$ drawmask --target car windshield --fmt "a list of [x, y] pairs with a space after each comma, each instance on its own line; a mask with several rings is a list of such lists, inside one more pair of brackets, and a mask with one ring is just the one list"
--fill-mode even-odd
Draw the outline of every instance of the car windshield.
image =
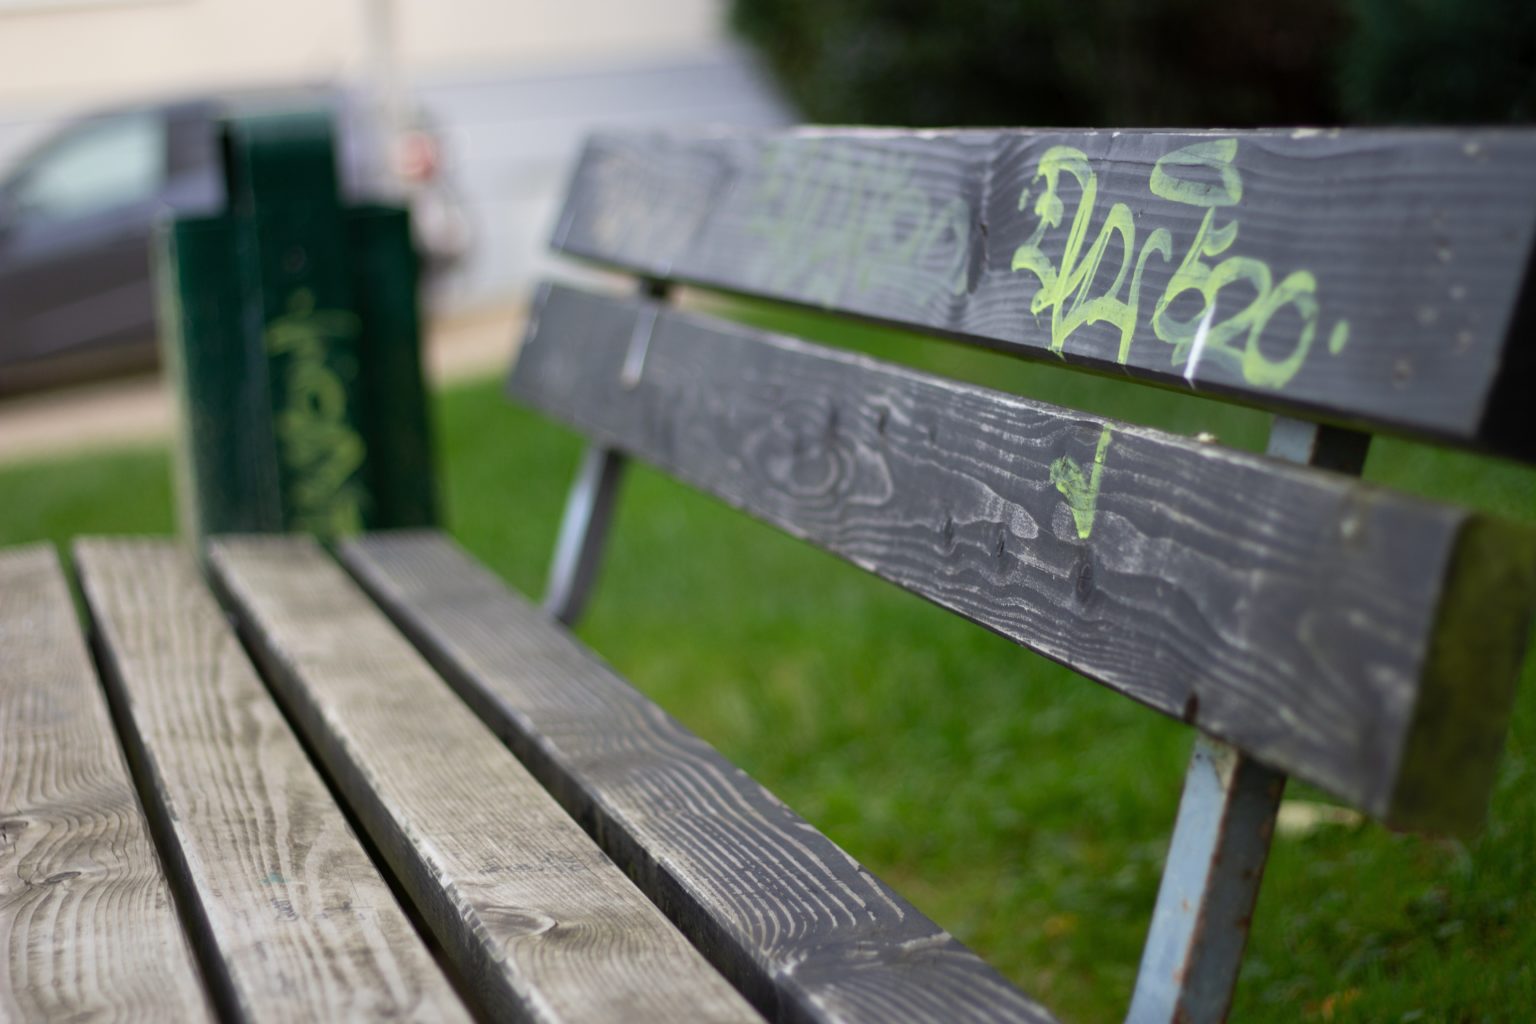
[[167, 170], [164, 121], [152, 112], [136, 112], [94, 119], [45, 148], [22, 174], [14, 195], [17, 210], [28, 220], [64, 220], [153, 198]]

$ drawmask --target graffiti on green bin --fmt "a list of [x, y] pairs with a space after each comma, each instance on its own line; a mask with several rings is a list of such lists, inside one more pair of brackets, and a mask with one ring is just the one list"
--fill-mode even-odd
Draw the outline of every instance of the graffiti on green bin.
[[[1167, 283], [1151, 304], [1150, 325], [1156, 337], [1171, 346], [1171, 365], [1184, 367], [1184, 376], [1192, 387], [1202, 360], [1222, 360], [1252, 386], [1280, 389], [1296, 375], [1312, 350], [1321, 318], [1315, 275], [1296, 269], [1279, 280], [1266, 262], [1237, 254], [1217, 259], [1233, 248], [1239, 236], [1239, 219], [1221, 213], [1241, 200], [1244, 180], [1234, 163], [1238, 145], [1236, 138], [1201, 141], [1166, 154], [1156, 162], [1147, 184], [1151, 193], [1159, 198], [1205, 210], [1200, 223]], [[1100, 180], [1083, 151], [1059, 144], [1040, 155], [1034, 177], [1019, 198], [1019, 210], [1032, 212], [1037, 221], [1033, 234], [1014, 251], [1011, 269], [1032, 275], [1040, 282], [1029, 307], [1034, 314], [1050, 313], [1051, 351], [1061, 355], [1074, 332], [1090, 324], [1107, 323], [1119, 333], [1118, 363], [1125, 364], [1144, 313], [1143, 275], [1152, 256], [1173, 263], [1176, 238], [1166, 226], [1150, 231], [1137, 249], [1137, 218], [1126, 201], [1111, 204], [1090, 243]], [[1273, 318], [1288, 305], [1294, 309], [1302, 327], [1281, 356], [1272, 357], [1260, 343]], [[1247, 304], [1222, 320], [1215, 319], [1219, 293], [1233, 286], [1254, 296]], [[1348, 341], [1348, 322], [1333, 323], [1326, 348], [1336, 356]], [[1101, 293], [1092, 292], [1105, 258], [1120, 260], [1113, 281]], [[1067, 234], [1058, 264], [1042, 247], [1048, 235], [1065, 227]], [[1173, 315], [1174, 304], [1189, 294], [1200, 300], [1197, 309], [1185, 318]], [[1079, 193], [1069, 222], [1063, 193], [1071, 180]]]
[[327, 353], [340, 342], [349, 346], [359, 330], [358, 318], [350, 312], [316, 309], [311, 291], [299, 288], [289, 299], [287, 312], [266, 325], [265, 341], [268, 354], [284, 356], [281, 379], [272, 382], [277, 394], [275, 426], [284, 473], [284, 494], [293, 526], [328, 537], [357, 532], [362, 528], [364, 495], [356, 475], [365, 458], [365, 444], [352, 424], [353, 411], [348, 409], [348, 379], [327, 361]]

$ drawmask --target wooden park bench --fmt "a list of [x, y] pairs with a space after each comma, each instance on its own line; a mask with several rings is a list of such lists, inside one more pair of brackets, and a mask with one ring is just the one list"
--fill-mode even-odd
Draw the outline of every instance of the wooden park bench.
[[[583, 151], [554, 239], [558, 251], [637, 275], [639, 295], [548, 285], [539, 291], [508, 391], [591, 439], [564, 517], [545, 608], [532, 606], [434, 530], [362, 533], [327, 549], [306, 535], [217, 537], [199, 562], [171, 540], [81, 540], [73, 551], [87, 625], [83, 634], [60, 562], [43, 547], [0, 555], [0, 1015], [27, 1019], [117, 1008], [151, 1019], [507, 1016], [547, 1020], [1051, 1020], [1041, 1007], [622, 679], [566, 631], [591, 588], [625, 461], [635, 457], [1196, 730], [1197, 739], [1128, 1019], [1137, 1022], [1214, 1021], [1226, 1016], [1284, 781], [1291, 775], [1392, 826], [1431, 833], [1474, 833], [1483, 819], [1536, 601], [1536, 540], [1531, 530], [1356, 480], [1374, 430], [1531, 460], [1536, 452], [1524, 405], [1532, 383], [1536, 132], [914, 132], [837, 130], [748, 137], [597, 137]], [[668, 304], [676, 283], [788, 302], [1274, 411], [1268, 453], [1259, 455], [928, 375]]]

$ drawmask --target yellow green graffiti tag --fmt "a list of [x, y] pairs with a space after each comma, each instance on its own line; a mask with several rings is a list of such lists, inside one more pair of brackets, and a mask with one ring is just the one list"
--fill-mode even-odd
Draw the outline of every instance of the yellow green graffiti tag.
[[[1231, 138], [1197, 142], [1164, 155], [1154, 165], [1147, 187], [1157, 197], [1206, 211], [1186, 251], [1153, 305], [1149, 324], [1157, 338], [1172, 346], [1171, 364], [1186, 366], [1184, 375], [1193, 387], [1200, 360], [1213, 357], [1230, 363], [1250, 385], [1280, 389], [1297, 374], [1313, 346], [1320, 317], [1316, 277], [1307, 270], [1295, 270], [1278, 281], [1266, 262], [1237, 254], [1212, 262], [1234, 247], [1240, 229], [1236, 217], [1217, 224], [1218, 210], [1236, 205], [1243, 195], [1243, 180], [1235, 165], [1238, 141]], [[1019, 210], [1031, 210], [1037, 221], [1033, 233], [1014, 252], [1011, 269], [1032, 274], [1040, 283], [1029, 308], [1036, 316], [1050, 311], [1051, 351], [1061, 354], [1073, 333], [1088, 324], [1107, 323], [1119, 331], [1118, 363], [1126, 364], [1142, 313], [1143, 272], [1153, 254], [1167, 264], [1173, 261], [1174, 237], [1165, 226], [1149, 232], [1138, 251], [1135, 215], [1125, 201], [1112, 204], [1089, 244], [1100, 182], [1085, 153], [1071, 146], [1053, 146], [1040, 156], [1031, 185], [1020, 195]], [[1270, 358], [1260, 341], [1274, 316], [1288, 305], [1301, 317], [1301, 331], [1284, 357]], [[1058, 265], [1043, 249], [1045, 236], [1067, 222], [1064, 189], [1070, 179], [1079, 192]], [[1255, 295], [1245, 306], [1225, 319], [1215, 320], [1219, 292], [1233, 285], [1246, 285]], [[1102, 263], [1113, 249], [1119, 260], [1118, 272], [1105, 291], [1092, 293]], [[1328, 350], [1335, 355], [1348, 343], [1348, 321], [1339, 320], [1329, 334]], [[1201, 304], [1187, 319], [1176, 318], [1171, 309], [1182, 296], [1193, 293]]]
[[1050, 468], [1050, 480], [1064, 497], [1072, 514], [1079, 538], [1086, 539], [1090, 537], [1096, 515], [1096, 507], [1104, 462], [1113, 429], [1108, 425], [1104, 425], [1096, 449], [1091, 472], [1086, 475], [1078, 464], [1067, 455], [1055, 459]]

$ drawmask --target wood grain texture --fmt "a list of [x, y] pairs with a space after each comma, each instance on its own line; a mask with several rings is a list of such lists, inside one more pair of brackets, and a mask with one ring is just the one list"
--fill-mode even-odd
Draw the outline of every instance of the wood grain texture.
[[1536, 326], [1532, 255], [1536, 226], [1536, 130], [1166, 132], [1162, 131], [899, 131], [818, 129], [753, 136], [598, 135], [585, 148], [553, 241], [558, 250], [648, 275], [784, 300], [921, 328], [1031, 357], [1058, 355], [1070, 364], [1346, 423], [1414, 433], [1536, 459], [1536, 439], [1525, 404], [1536, 370], [1522, 338]]
[[211, 545], [209, 564], [279, 697], [488, 1014], [540, 1021], [757, 1021], [751, 1008], [602, 852], [432, 670], [344, 572], [309, 537], [224, 539]]
[[[557, 288], [542, 292], [509, 384], [510, 393], [594, 438], [661, 467], [709, 493], [1159, 710], [1189, 723], [1396, 824], [1463, 830], [1480, 819], [1498, 746], [1459, 744], [1457, 757], [1406, 765], [1405, 752], [1427, 749], [1418, 736], [1501, 735], [1533, 607], [1531, 531], [1318, 471], [928, 376], [860, 357], [690, 314], [661, 311], [640, 301]], [[1498, 586], [1446, 586], [1491, 564], [1459, 542], [1470, 529], [1488, 530], [1513, 570]], [[1421, 766], [1447, 782], [1413, 795], [1398, 785]], [[644, 336], [644, 372], [625, 384], [623, 363]], [[1462, 714], [1418, 715], [1450, 690]], [[1449, 660], [1431, 650], [1439, 643], [1457, 652]]]
[[342, 545], [343, 561], [464, 698], [619, 862], [770, 1019], [781, 1021], [1050, 1021], [1050, 1015], [704, 742], [618, 677], [541, 610], [532, 607], [438, 533], [370, 534]]
[[76, 542], [76, 561], [129, 756], [151, 802], [150, 812], [191, 919], [223, 1016], [251, 1021], [432, 1020], [468, 1022], [469, 1016], [347, 822], [260, 680], [186, 550], [165, 540], [85, 541]]
[[211, 1020], [211, 1011], [178, 918], [84, 644], [61, 568], [52, 548], [41, 545], [0, 551], [0, 1020]]

